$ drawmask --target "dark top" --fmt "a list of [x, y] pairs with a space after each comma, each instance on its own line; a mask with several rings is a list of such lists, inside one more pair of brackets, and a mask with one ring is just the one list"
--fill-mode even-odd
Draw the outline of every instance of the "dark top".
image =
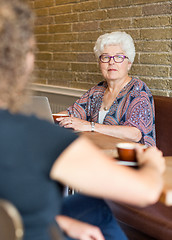
[[48, 226], [50, 223], [54, 223], [54, 217], [59, 213], [61, 206], [61, 194], [57, 182], [50, 179], [49, 174], [53, 163], [66, 147], [77, 138], [77, 135], [68, 130], [52, 124], [46, 121], [38, 119], [33, 116], [28, 117], [20, 114], [11, 114], [6, 110], [0, 110], [0, 197], [11, 201], [18, 209], [22, 216], [24, 222], [25, 234], [24, 240], [49, 240], [48, 231]]

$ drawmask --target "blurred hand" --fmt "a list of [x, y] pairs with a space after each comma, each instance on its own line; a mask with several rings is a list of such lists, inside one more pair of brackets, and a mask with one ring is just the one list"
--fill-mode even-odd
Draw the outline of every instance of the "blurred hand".
[[76, 131], [90, 131], [91, 129], [91, 127], [90, 122], [77, 118], [73, 117], [64, 117], [66, 118], [60, 117], [62, 118], [58, 118], [57, 121], [58, 121], [60, 126], [67, 128], [71, 128], [75, 130]]
[[158, 148], [154, 147], [149, 147], [145, 150], [141, 147], [138, 145], [136, 148], [136, 152], [138, 161], [142, 166], [142, 164], [148, 166], [155, 168], [162, 174], [165, 170], [165, 160], [162, 153]]
[[56, 219], [59, 225], [69, 237], [76, 239], [83, 240], [105, 240], [101, 231], [98, 227], [88, 224], [66, 216], [57, 216]]

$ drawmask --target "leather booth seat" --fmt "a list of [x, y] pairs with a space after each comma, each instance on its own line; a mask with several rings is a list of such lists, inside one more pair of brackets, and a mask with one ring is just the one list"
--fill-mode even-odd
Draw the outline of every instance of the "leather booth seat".
[[158, 96], [154, 96], [155, 110], [155, 117], [156, 131], [156, 135], [157, 147], [161, 150], [163, 151], [164, 156], [172, 156], [172, 98], [170, 97]]
[[[162, 240], [172, 240], [172, 207], [168, 207], [163, 204], [159, 202], [153, 205], [144, 208], [140, 208], [126, 205], [117, 203], [111, 201], [107, 201], [116, 218], [124, 231], [130, 240], [155, 240], [153, 239]], [[155, 117], [156, 129], [157, 147], [163, 151], [164, 156], [172, 156], [172, 98], [168, 97], [158, 96], [154, 96], [155, 106]]]

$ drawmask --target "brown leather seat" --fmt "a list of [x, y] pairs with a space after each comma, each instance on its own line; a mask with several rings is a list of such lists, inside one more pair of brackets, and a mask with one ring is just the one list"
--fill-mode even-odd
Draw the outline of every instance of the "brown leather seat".
[[[164, 205], [159, 202], [154, 205], [144, 208], [139, 208], [116, 203], [111, 201], [106, 201], [109, 205], [117, 219], [119, 223], [130, 240], [151, 240], [155, 239], [160, 240], [172, 240], [172, 207], [168, 207]], [[157, 147], [163, 151], [164, 156], [172, 156], [172, 98], [165, 97], [159, 96], [154, 96], [155, 106], [155, 119], [156, 129]]]
[[164, 156], [172, 156], [172, 98], [168, 97], [160, 96], [154, 96], [155, 110], [155, 117], [156, 135], [157, 147], [161, 150], [163, 151]]

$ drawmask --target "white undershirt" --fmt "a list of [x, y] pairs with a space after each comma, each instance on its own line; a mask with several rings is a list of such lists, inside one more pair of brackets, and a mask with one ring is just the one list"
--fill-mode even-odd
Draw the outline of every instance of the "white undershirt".
[[98, 123], [103, 124], [104, 119], [109, 110], [105, 111], [106, 110], [103, 110], [99, 111]]

